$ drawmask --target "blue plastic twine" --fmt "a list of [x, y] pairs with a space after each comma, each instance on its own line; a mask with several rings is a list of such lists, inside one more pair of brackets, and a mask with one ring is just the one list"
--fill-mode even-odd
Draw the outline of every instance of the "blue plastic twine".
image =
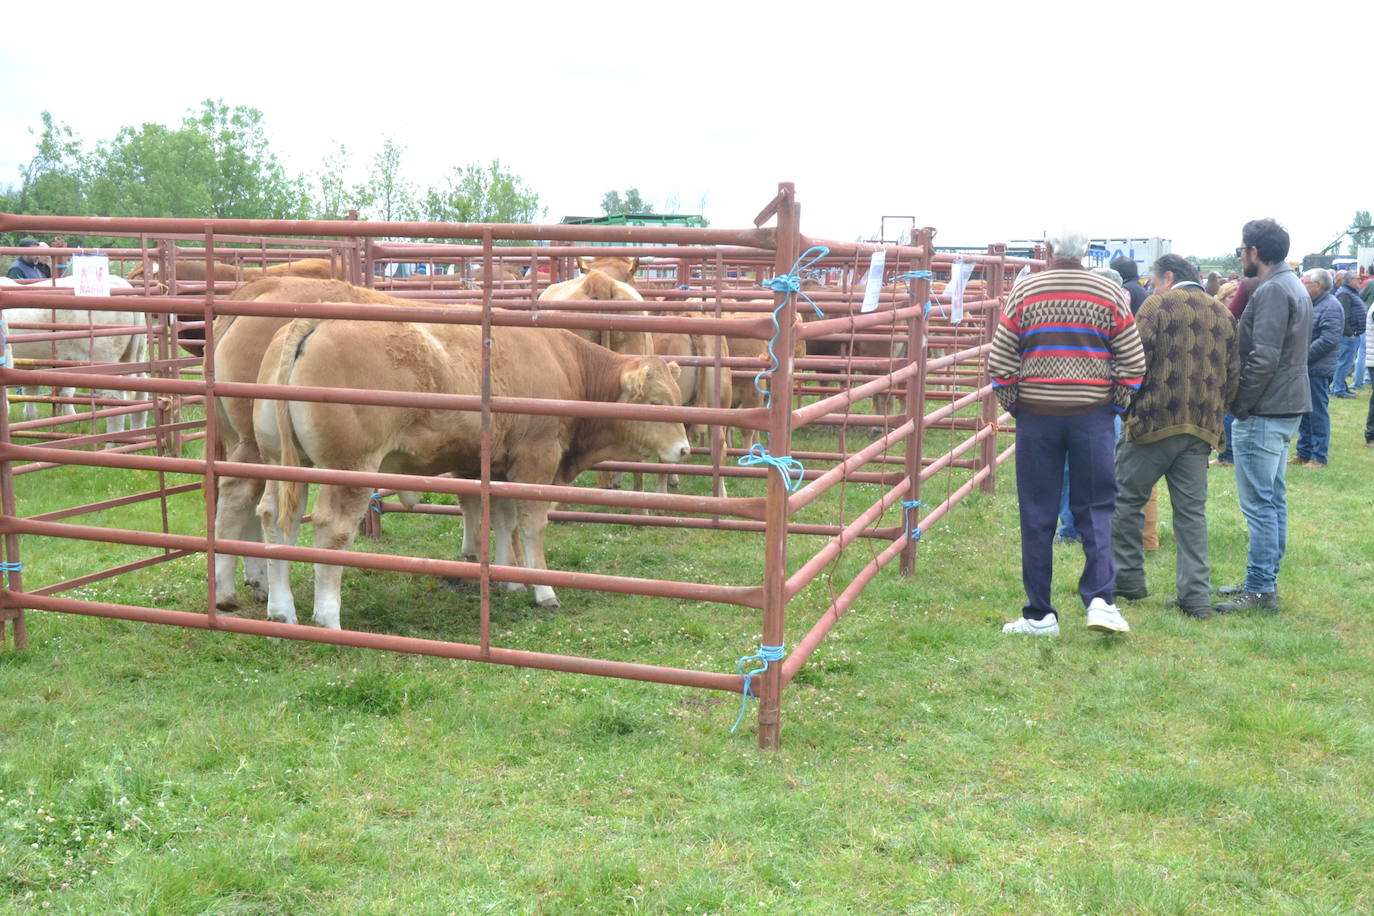
[[786, 490], [793, 493], [803, 482], [805, 472], [802, 463], [790, 456], [773, 456], [759, 443], [755, 443], [747, 454], [738, 458], [738, 465], [745, 467], [766, 465], [776, 468], [782, 476]]
[[374, 491], [371, 497], [370, 504], [370, 510], [380, 515], [382, 514], [381, 495], [378, 491]]
[[[738, 660], [737, 669], [744, 680], [742, 689], [741, 706], [740, 712], [734, 724], [730, 730], [730, 734], [734, 734], [741, 722], [747, 710], [747, 700], [751, 697], [757, 698], [750, 687], [753, 676], [766, 672], [769, 668], [771, 662], [781, 661], [785, 656], [785, 645], [769, 646], [761, 644], [758, 653], [745, 656]], [[745, 663], [753, 660], [758, 660], [762, 662], [762, 667], [755, 668], [746, 673], [744, 669]]]
[[812, 246], [797, 259], [789, 273], [776, 276], [762, 285], [776, 292], [785, 293], [784, 299], [771, 314], [775, 330], [767, 345], [767, 351], [772, 364], [754, 377], [754, 387], [764, 398], [764, 407], [771, 406], [771, 392], [760, 386], [760, 380], [776, 371], [780, 366], [780, 361], [775, 351], [775, 345], [781, 329], [778, 316], [787, 305], [793, 294], [798, 294], [809, 303], [819, 317], [824, 317], [824, 312], [801, 288], [802, 279], [809, 273], [808, 267], [830, 254], [827, 246]]
[[920, 508], [931, 509], [932, 507], [919, 500], [903, 500], [901, 504], [903, 508], [903, 525], [908, 537], [914, 540], [920, 540], [922, 534], [922, 530], [919, 526], [913, 527], [910, 523], [909, 518], [912, 509]]
[[10, 584], [8, 574], [22, 571], [22, 562], [17, 561], [13, 562], [0, 562], [0, 572], [6, 573], [6, 578], [7, 584]]
[[[895, 275], [892, 279], [894, 283], [901, 280], [906, 280], [933, 279], [933, 273], [929, 270], [916, 270]], [[928, 316], [930, 310], [932, 305], [932, 300], [928, 298], [924, 305], [924, 315]], [[939, 307], [942, 318], [948, 318], [942, 305], [936, 303]]]

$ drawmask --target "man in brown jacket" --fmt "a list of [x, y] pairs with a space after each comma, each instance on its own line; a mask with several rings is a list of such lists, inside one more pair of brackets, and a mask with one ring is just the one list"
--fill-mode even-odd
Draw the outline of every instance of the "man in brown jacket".
[[1116, 452], [1118, 495], [1112, 525], [1113, 558], [1116, 570], [1115, 595], [1133, 601], [1147, 596], [1141, 538], [1144, 505], [1160, 476], [1165, 477], [1171, 498], [1177, 553], [1177, 607], [1187, 616], [1202, 618], [1212, 614], [1206, 514], [1208, 455], [1224, 442], [1223, 418], [1239, 384], [1239, 363], [1236, 325], [1225, 308], [1204, 290], [1190, 261], [1170, 253], [1158, 259], [1150, 269], [1155, 292], [1142, 305], [1135, 318], [1147, 365], [1142, 385], [1128, 411]]

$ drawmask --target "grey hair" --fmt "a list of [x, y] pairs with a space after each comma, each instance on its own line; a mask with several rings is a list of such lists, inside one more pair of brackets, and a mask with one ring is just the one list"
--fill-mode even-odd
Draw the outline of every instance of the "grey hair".
[[1320, 285], [1323, 291], [1328, 291], [1332, 288], [1333, 282], [1332, 276], [1329, 270], [1322, 268], [1312, 268], [1303, 274], [1302, 280], [1314, 282]]
[[1093, 268], [1092, 272], [1110, 280], [1117, 286], [1124, 286], [1124, 281], [1122, 275], [1116, 270], [1109, 267]]
[[1053, 253], [1053, 258], [1081, 261], [1087, 254], [1089, 247], [1089, 239], [1082, 234], [1069, 232], [1065, 232], [1046, 240]]

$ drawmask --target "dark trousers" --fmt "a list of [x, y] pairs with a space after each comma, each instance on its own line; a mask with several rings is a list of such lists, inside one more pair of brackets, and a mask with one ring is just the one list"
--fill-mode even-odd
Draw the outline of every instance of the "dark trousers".
[[[1370, 406], [1367, 413], [1366, 425], [1364, 433], [1366, 443], [1374, 442], [1374, 398], [1371, 398]], [[1374, 370], [1371, 370], [1371, 382], [1374, 383]]]
[[1063, 417], [1042, 416], [1019, 410], [1016, 429], [1016, 471], [1020, 514], [1023, 583], [1027, 597], [1022, 615], [1037, 620], [1057, 611], [1051, 602], [1053, 543], [1067, 457], [1070, 497], [1070, 509], [1083, 543], [1085, 566], [1079, 581], [1079, 593], [1086, 607], [1097, 596], [1110, 603], [1115, 572], [1111, 551], [1111, 524], [1116, 498], [1114, 411], [1109, 405], [1086, 414]]
[[1311, 392], [1312, 410], [1301, 417], [1296, 454], [1299, 459], [1305, 461], [1315, 461], [1323, 465], [1327, 464], [1330, 439], [1330, 423], [1329, 404], [1331, 377], [1309, 375]]
[[1177, 556], [1176, 575], [1177, 595], [1181, 608], [1192, 609], [1209, 608], [1211, 595], [1206, 513], [1208, 457], [1212, 448], [1206, 441], [1189, 434], [1179, 434], [1146, 444], [1136, 444], [1123, 439], [1116, 446], [1116, 468], [1119, 492], [1113, 524], [1113, 557], [1117, 572], [1116, 592], [1145, 592], [1146, 584], [1141, 533], [1144, 522], [1144, 508], [1159, 478], [1165, 477], [1170, 495]]

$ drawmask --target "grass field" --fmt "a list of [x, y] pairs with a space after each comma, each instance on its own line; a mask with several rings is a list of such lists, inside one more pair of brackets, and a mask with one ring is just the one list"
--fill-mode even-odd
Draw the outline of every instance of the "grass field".
[[[1120, 639], [1087, 632], [1074, 609], [1080, 554], [1057, 547], [1057, 593], [1066, 626], [1060, 639], [1007, 639], [999, 630], [1021, 605], [1014, 484], [1007, 466], [994, 496], [974, 495], [923, 538], [916, 577], [884, 571], [783, 697], [783, 748], [757, 751], [750, 718], [730, 737], [739, 701], [725, 694], [33, 612], [30, 650], [0, 655], [0, 912], [207, 913], [1360, 913], [1374, 910], [1374, 650], [1369, 593], [1374, 453], [1361, 445], [1365, 400], [1335, 401], [1331, 468], [1290, 471], [1291, 527], [1281, 614], [1192, 621], [1165, 611], [1174, 571], [1166, 501], [1162, 547], [1147, 561], [1151, 598], [1124, 607], [1134, 631]], [[492, 632], [499, 645], [728, 671], [758, 642], [759, 614], [726, 607], [561, 591], [562, 611], [538, 610], [525, 595], [496, 596]], [[551, 534], [549, 560], [560, 568], [748, 583], [759, 575], [757, 540], [727, 534], [563, 525]], [[344, 582], [344, 626], [466, 641], [476, 638], [475, 598], [427, 578], [349, 571]], [[194, 610], [203, 602], [202, 563], [186, 559], [80, 590], [88, 598]], [[24, 539], [25, 577], [31, 587], [141, 554], [135, 549]], [[1210, 474], [1214, 582], [1235, 582], [1244, 570], [1245, 534], [1230, 473]], [[66, 470], [60, 487], [46, 474], [20, 480], [22, 515], [127, 490], [106, 472]], [[381, 548], [453, 556], [456, 526], [434, 518], [388, 517]], [[788, 630], [790, 645], [827, 603], [822, 582], [800, 597]], [[107, 513], [92, 523], [136, 527], [156, 522], [155, 503]], [[194, 496], [172, 502], [171, 530], [193, 532], [202, 524]], [[838, 588], [869, 555], [864, 542], [851, 547], [834, 578]], [[298, 604], [308, 609], [309, 571], [295, 570]], [[851, 514], [871, 493], [854, 486], [846, 497]], [[958, 482], [939, 480], [925, 494], [932, 503]], [[834, 520], [838, 493], [810, 517]]]

